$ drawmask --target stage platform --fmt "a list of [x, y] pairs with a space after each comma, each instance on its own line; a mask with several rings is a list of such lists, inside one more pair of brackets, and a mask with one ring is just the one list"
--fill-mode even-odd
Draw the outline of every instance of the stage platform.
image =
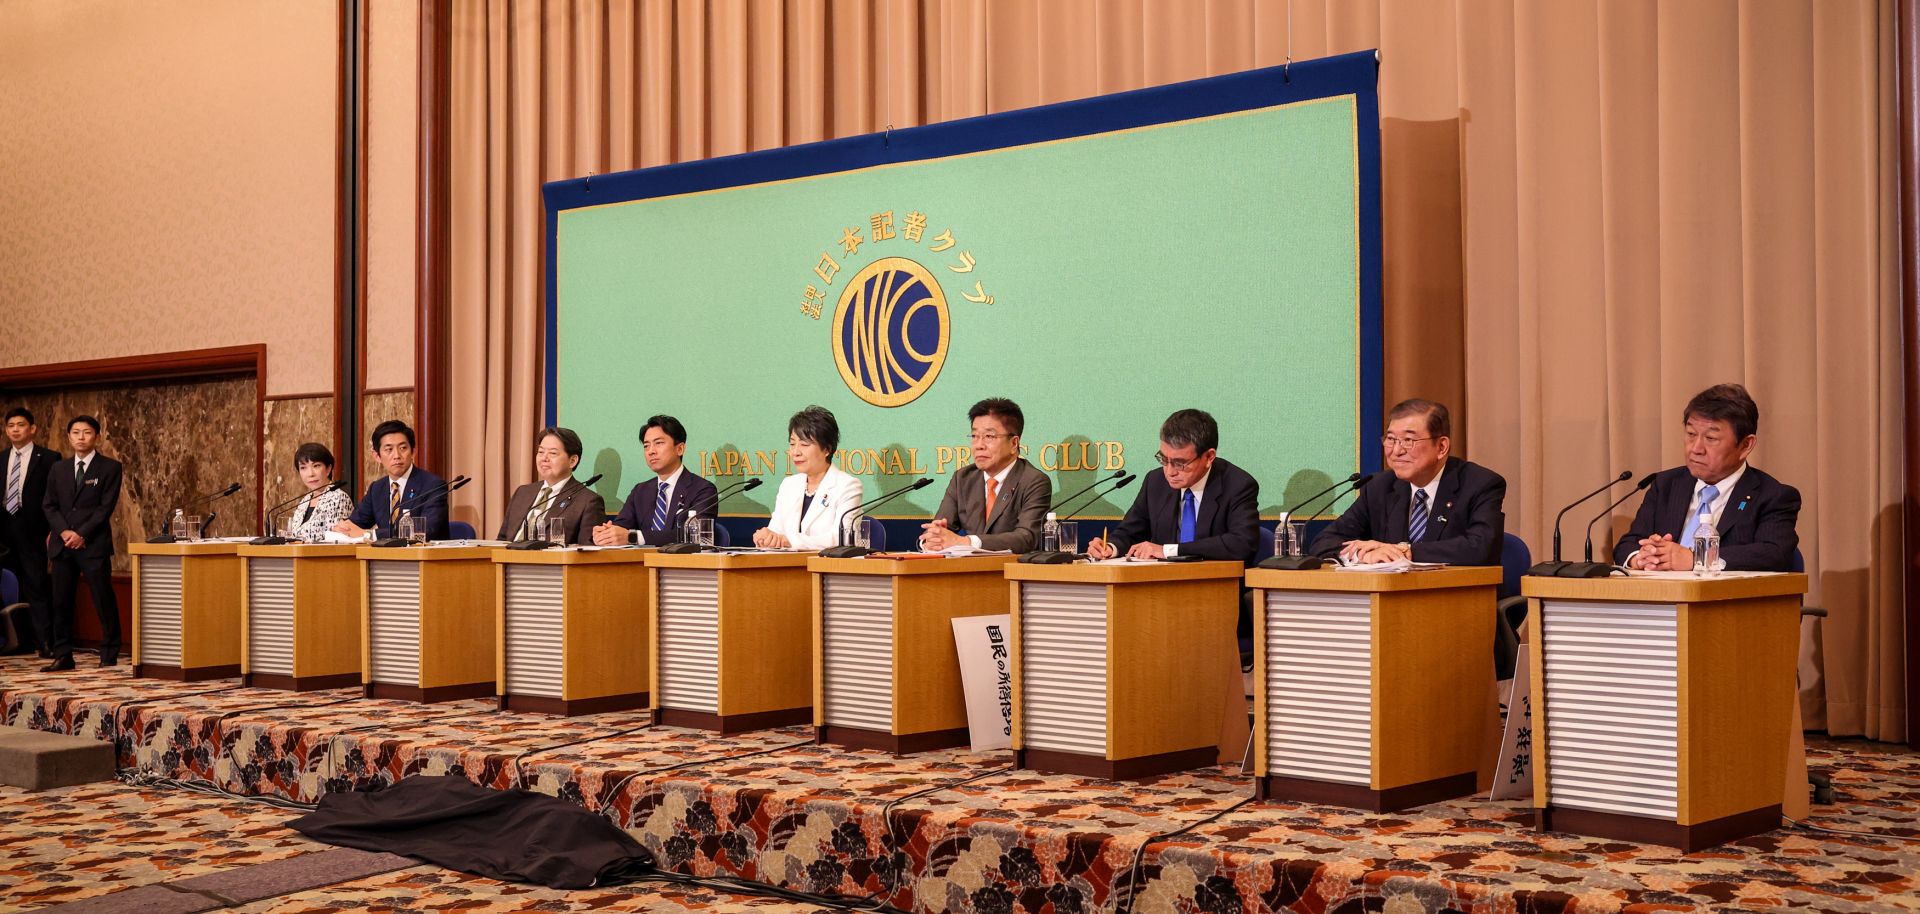
[[[1206, 819], [1251, 795], [1252, 779], [1220, 767], [1133, 784], [1005, 770], [1012, 753], [937, 752], [903, 758], [811, 744], [809, 727], [725, 737], [652, 725], [644, 711], [568, 718], [496, 711], [490, 699], [424, 705], [362, 698], [358, 689], [297, 693], [240, 687], [237, 680], [185, 683], [130, 678], [125, 667], [40, 674], [41, 660], [0, 658], [0, 724], [115, 740], [121, 766], [174, 779], [205, 779], [237, 792], [310, 802], [326, 791], [374, 788], [412, 774], [451, 774], [505, 790], [518, 784], [604, 810], [648, 845], [668, 869], [702, 875], [727, 874], [808, 891], [882, 899], [908, 910], [965, 914], [1092, 914], [1128, 901], [1132, 912], [1604, 912], [1739, 908], [1838, 911], [1920, 910], [1920, 843], [1789, 829], [1697, 853], [1534, 831], [1526, 806], [1465, 798], [1390, 816], [1290, 803], [1251, 803], [1178, 837], [1149, 843], [1137, 878], [1132, 867], [1143, 842]], [[1920, 837], [1920, 753], [1877, 744], [1815, 741], [1810, 762], [1834, 777], [1840, 803], [1814, 809], [1818, 826]], [[941, 789], [940, 785], [984, 775], [978, 782]]]

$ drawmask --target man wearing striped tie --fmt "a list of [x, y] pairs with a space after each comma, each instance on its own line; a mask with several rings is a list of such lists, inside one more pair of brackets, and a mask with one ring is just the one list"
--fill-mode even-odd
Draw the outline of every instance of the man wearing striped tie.
[[19, 582], [21, 600], [29, 606], [28, 613], [10, 620], [19, 646], [12, 652], [24, 654], [31, 636], [37, 636], [42, 657], [49, 656], [45, 647], [51, 640], [45, 632], [38, 632], [37, 620], [49, 613], [48, 541], [49, 529], [43, 506], [49, 470], [60, 460], [59, 453], [36, 444], [37, 424], [31, 411], [17, 406], [6, 413], [4, 421], [6, 444], [4, 463], [0, 463], [0, 479], [4, 479], [4, 501], [0, 503], [0, 554], [0, 566], [12, 571]]
[[646, 463], [657, 478], [634, 485], [615, 520], [593, 528], [593, 540], [596, 545], [607, 546], [630, 544], [663, 545], [677, 542], [680, 527], [689, 515], [717, 518], [718, 500], [716, 487], [710, 482], [684, 469], [683, 459], [686, 448], [686, 430], [679, 420], [666, 414], [648, 418], [639, 435]]
[[1746, 389], [1738, 384], [1720, 384], [1699, 393], [1683, 411], [1685, 465], [1659, 472], [1646, 494], [1630, 530], [1615, 544], [1615, 562], [1635, 570], [1690, 570], [1695, 563], [1692, 548], [1695, 531], [1710, 522], [1720, 538], [1720, 554], [1728, 570], [1790, 571], [1797, 546], [1796, 523], [1802, 499], [1798, 491], [1747, 463], [1757, 441], [1758, 408]]
[[1408, 399], [1389, 410], [1389, 425], [1381, 440], [1384, 461], [1390, 472], [1376, 474], [1363, 485], [1358, 501], [1314, 540], [1310, 552], [1357, 565], [1404, 560], [1461, 565], [1498, 565], [1503, 544], [1505, 479], [1499, 474], [1451, 454], [1450, 413], [1445, 405], [1425, 399]]

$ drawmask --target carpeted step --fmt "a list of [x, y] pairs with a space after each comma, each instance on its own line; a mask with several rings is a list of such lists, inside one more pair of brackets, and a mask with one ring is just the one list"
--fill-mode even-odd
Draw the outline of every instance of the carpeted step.
[[0, 783], [36, 791], [111, 780], [116, 772], [113, 748], [109, 743], [92, 739], [18, 728], [0, 728]]

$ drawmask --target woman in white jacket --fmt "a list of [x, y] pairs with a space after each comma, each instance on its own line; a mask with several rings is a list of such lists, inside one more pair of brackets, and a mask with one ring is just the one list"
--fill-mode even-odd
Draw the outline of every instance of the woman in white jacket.
[[831, 464], [840, 439], [837, 422], [830, 410], [812, 405], [795, 414], [789, 422], [789, 459], [796, 472], [782, 481], [768, 526], [755, 532], [753, 541], [756, 547], [816, 550], [836, 545], [842, 515], [862, 501], [863, 487], [858, 479]]

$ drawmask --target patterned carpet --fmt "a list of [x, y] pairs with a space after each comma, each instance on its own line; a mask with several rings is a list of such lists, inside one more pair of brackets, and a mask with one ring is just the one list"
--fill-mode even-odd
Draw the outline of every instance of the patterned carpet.
[[[737, 876], [807, 891], [883, 899], [908, 910], [962, 914], [1083, 914], [1126, 904], [1141, 914], [1169, 912], [1628, 912], [1706, 909], [1861, 911], [1920, 910], [1920, 843], [1791, 829], [1695, 854], [1534, 830], [1518, 805], [1464, 799], [1385, 816], [1297, 803], [1250, 804], [1176, 839], [1151, 843], [1136, 875], [1133, 860], [1144, 840], [1204, 820], [1250, 795], [1250, 780], [1226, 769], [1208, 769], [1136, 784], [1004, 771], [1011, 754], [932, 753], [904, 758], [811, 745], [799, 727], [723, 739], [695, 731], [648, 727], [640, 712], [569, 719], [495, 712], [485, 700], [427, 706], [361, 699], [354, 690], [297, 694], [242, 688], [231, 682], [184, 684], [132, 679], [123, 669], [44, 675], [13, 659], [0, 662], [0, 723], [116, 740], [122, 765], [179, 779], [204, 778], [238, 792], [310, 801], [325, 791], [373, 788], [413, 774], [452, 774], [501, 788], [519, 783], [605, 811], [679, 873]], [[1833, 742], [1813, 745], [1811, 762], [1833, 774], [1841, 802], [1816, 809], [1816, 825], [1920, 838], [1920, 755], [1899, 747]], [[383, 877], [394, 897], [452, 893], [434, 879], [408, 871]], [[347, 907], [372, 904], [369, 895], [338, 898]], [[942, 789], [941, 785], [982, 775], [977, 783]]]

